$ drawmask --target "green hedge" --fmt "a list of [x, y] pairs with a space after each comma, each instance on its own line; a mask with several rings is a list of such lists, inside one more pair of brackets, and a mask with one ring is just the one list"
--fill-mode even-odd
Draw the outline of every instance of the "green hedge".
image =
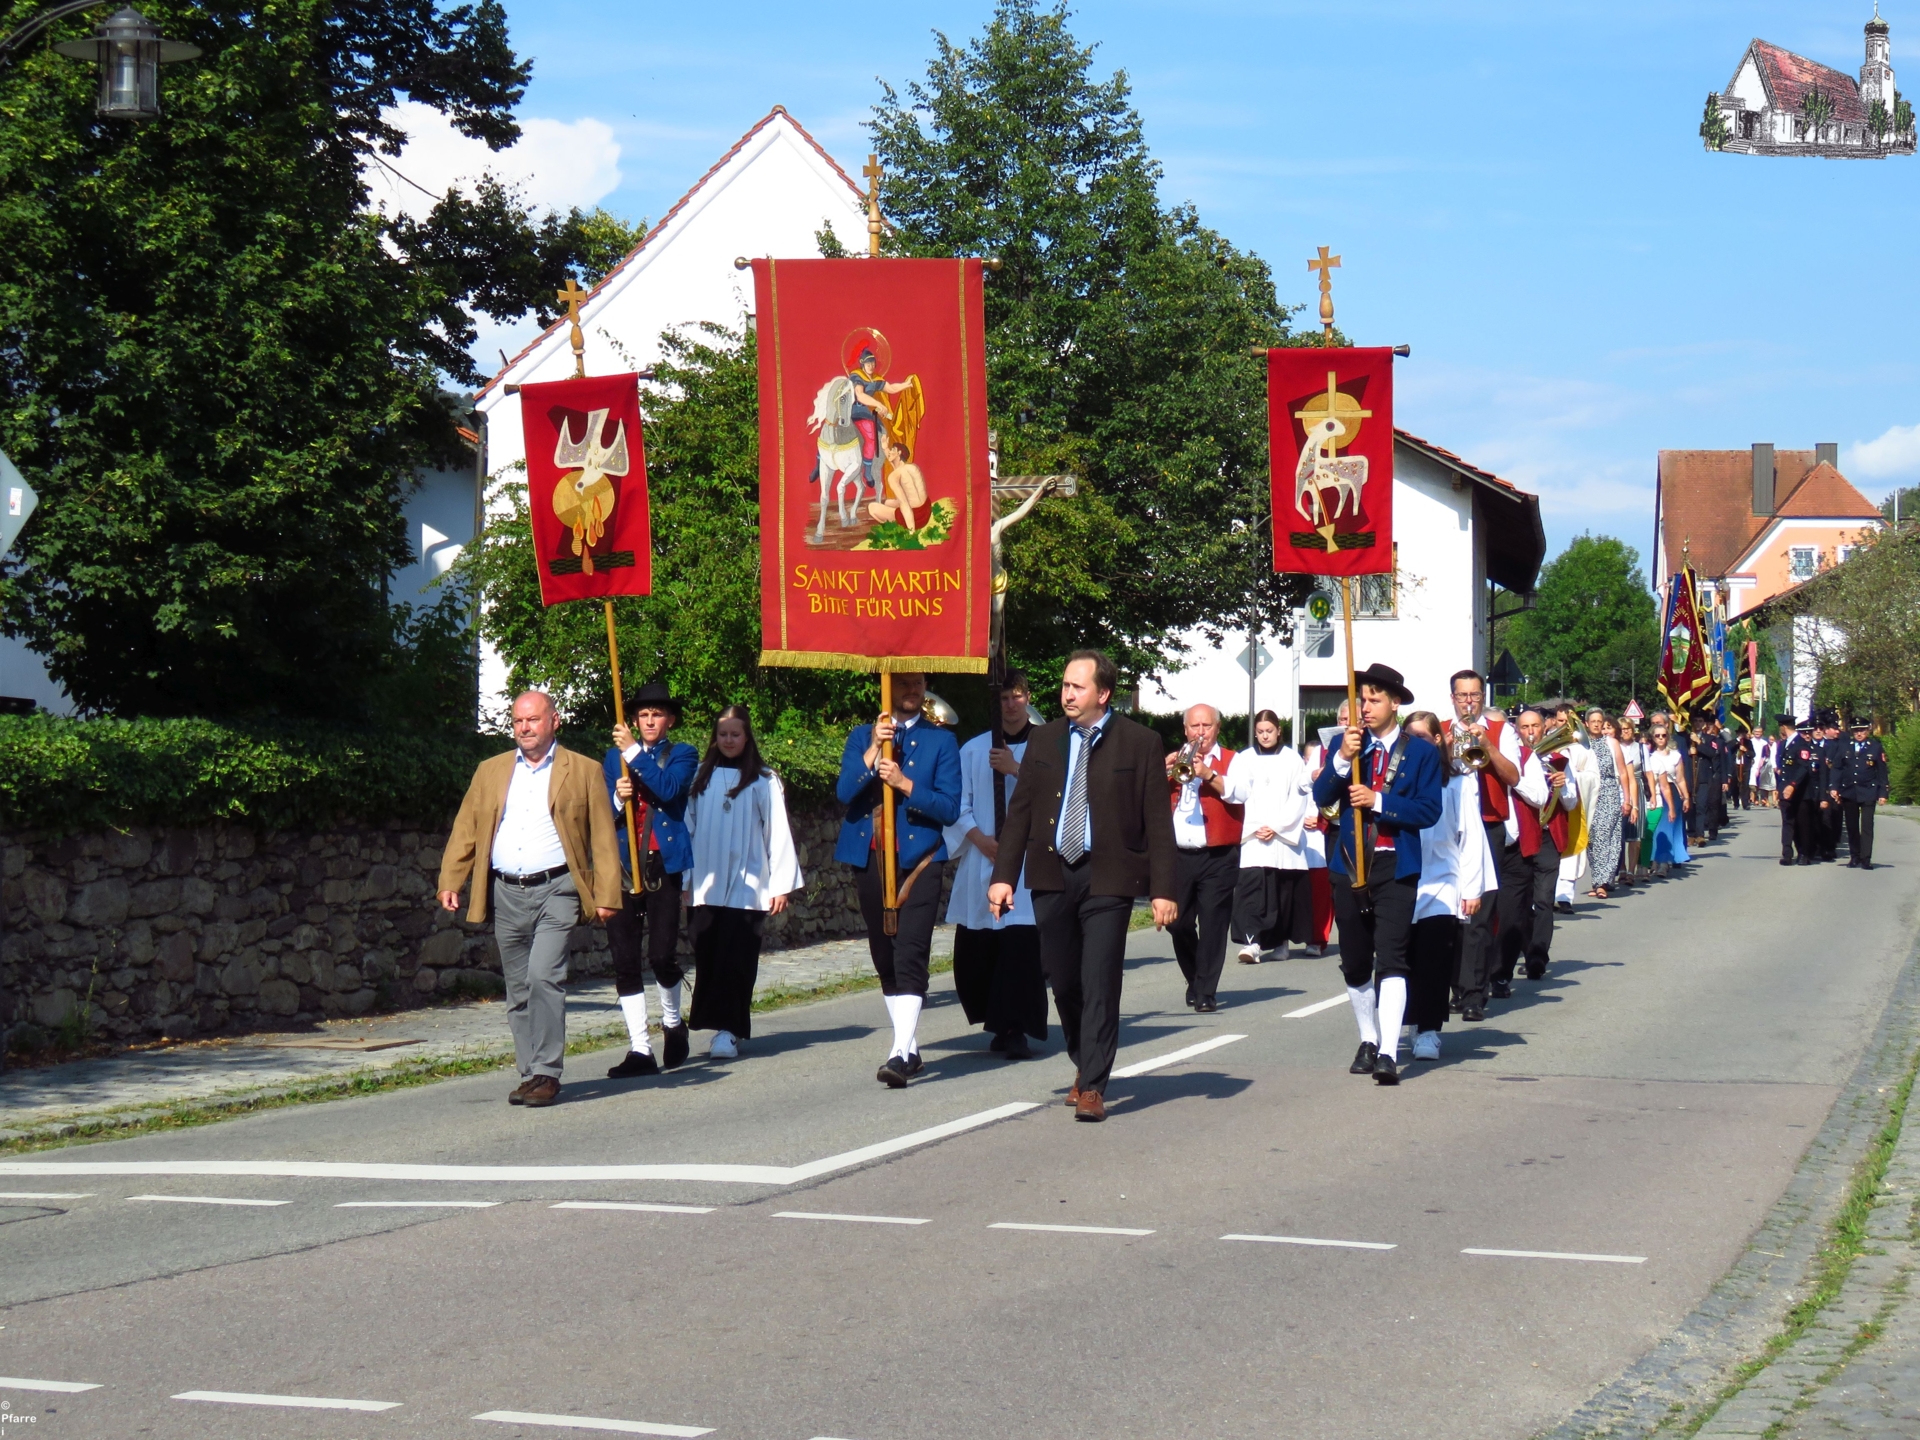
[[1908, 717], [1901, 722], [1886, 746], [1888, 752], [1890, 797], [1894, 803], [1909, 804], [1920, 803], [1920, 715]]
[[[392, 820], [434, 828], [448, 824], [479, 761], [508, 747], [510, 740], [492, 735], [414, 733], [306, 725], [243, 727], [198, 720], [80, 720], [35, 715], [0, 717], [0, 829], [66, 834], [141, 824], [193, 825], [226, 819], [277, 829], [322, 828], [339, 823], [382, 824]], [[780, 771], [795, 799], [811, 804], [831, 799], [844, 737], [840, 731], [786, 728], [762, 739], [765, 759]], [[575, 749], [599, 754], [598, 737], [562, 736]], [[702, 746], [705, 737], [689, 732], [680, 737]]]

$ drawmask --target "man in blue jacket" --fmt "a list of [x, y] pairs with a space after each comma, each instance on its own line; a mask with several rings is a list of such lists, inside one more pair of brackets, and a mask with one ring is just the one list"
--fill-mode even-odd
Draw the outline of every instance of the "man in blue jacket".
[[[610, 1078], [647, 1077], [687, 1059], [690, 1035], [681, 1014], [683, 971], [677, 957], [681, 916], [682, 875], [692, 864], [691, 844], [684, 820], [686, 801], [700, 761], [696, 748], [667, 738], [683, 708], [662, 683], [644, 685], [631, 697], [629, 713], [637, 733], [622, 724], [614, 727], [615, 746], [606, 752], [603, 764], [608, 789], [621, 820], [616, 828], [623, 874], [623, 908], [607, 921], [617, 992], [630, 1037], [630, 1051], [608, 1072]], [[658, 1064], [651, 1053], [643, 962], [652, 968], [661, 1007], [664, 1055]], [[636, 828], [643, 860], [641, 893], [633, 894], [633, 868], [623, 811], [638, 789]]]
[[[1380, 1085], [1397, 1085], [1397, 1044], [1406, 1006], [1417, 885], [1421, 868], [1420, 831], [1436, 824], [1441, 814], [1446, 771], [1439, 750], [1429, 742], [1402, 733], [1397, 707], [1414, 699], [1397, 670], [1376, 664], [1356, 674], [1362, 724], [1349, 726], [1340, 748], [1315, 781], [1316, 804], [1341, 806], [1337, 845], [1329, 857], [1334, 911], [1339, 931], [1342, 970], [1362, 1041], [1350, 1069], [1353, 1074], [1371, 1074]], [[1364, 889], [1352, 884], [1357, 826], [1366, 857]]]
[[[928, 987], [931, 942], [948, 854], [942, 830], [958, 818], [963, 793], [957, 738], [924, 716], [925, 675], [901, 671], [892, 676], [892, 712], [874, 724], [855, 727], [846, 742], [836, 796], [847, 807], [834, 858], [856, 868], [858, 893], [873, 960], [894, 1030], [893, 1048], [876, 1077], [890, 1088], [902, 1088], [922, 1067], [915, 1032]], [[895, 844], [899, 885], [897, 934], [887, 935], [884, 921], [881, 804], [884, 787], [895, 790]], [[893, 741], [894, 759], [881, 758], [881, 744]]]

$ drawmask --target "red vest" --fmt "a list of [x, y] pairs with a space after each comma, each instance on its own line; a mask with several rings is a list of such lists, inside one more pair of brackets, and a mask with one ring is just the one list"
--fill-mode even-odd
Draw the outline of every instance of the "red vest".
[[[1514, 806], [1519, 822], [1519, 847], [1521, 855], [1530, 858], [1539, 852], [1542, 832], [1538, 809], [1520, 798]], [[1559, 854], [1565, 856], [1569, 832], [1569, 818], [1565, 808], [1559, 808], [1547, 825], [1546, 832], [1552, 839]], [[1558, 788], [1561, 782], [1543, 762], [1542, 767], [1546, 775], [1550, 789]], [[1533, 752], [1523, 744], [1521, 750], [1521, 768], [1524, 769]]]
[[[1509, 816], [1512, 808], [1509, 788], [1489, 767], [1478, 772], [1482, 821], [1504, 823]], [[1502, 720], [1486, 721], [1487, 743], [1491, 752], [1498, 753], [1500, 738], [1506, 722]], [[1443, 722], [1443, 730], [1450, 744], [1453, 732], [1454, 721]]]
[[[1207, 846], [1236, 845], [1241, 844], [1244, 807], [1238, 804], [1230, 805], [1213, 795], [1203, 786], [1200, 790], [1199, 799], [1204, 825]], [[1214, 767], [1217, 774], [1225, 775], [1235, 752], [1221, 747], [1220, 756]], [[1183, 786], [1169, 779], [1170, 807], [1177, 811]]]

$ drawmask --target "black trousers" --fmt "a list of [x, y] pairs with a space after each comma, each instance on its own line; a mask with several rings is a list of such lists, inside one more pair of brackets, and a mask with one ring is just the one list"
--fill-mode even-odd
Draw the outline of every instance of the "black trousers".
[[1779, 801], [1782, 826], [1782, 861], [1804, 860], [1810, 862], [1816, 858], [1816, 830], [1818, 810], [1817, 801], [1808, 799], [1803, 787], [1798, 787], [1792, 799], [1782, 796]]
[[955, 988], [969, 1023], [981, 1025], [994, 1035], [1025, 1033], [1044, 1042], [1048, 1031], [1047, 994], [1037, 925], [1009, 925], [996, 930], [956, 926], [954, 957]]
[[1532, 862], [1520, 853], [1517, 840], [1505, 848], [1501, 860], [1501, 888], [1498, 905], [1498, 956], [1493, 968], [1492, 978], [1502, 983], [1510, 983], [1531, 938], [1535, 876]]
[[1064, 889], [1032, 894], [1044, 968], [1053, 991], [1067, 1052], [1076, 1065], [1078, 1086], [1083, 1090], [1104, 1091], [1110, 1078], [1117, 1047], [1126, 940], [1133, 903], [1129, 897], [1091, 894], [1090, 888], [1091, 861], [1085, 857], [1076, 865], [1062, 865]]
[[1176, 960], [1187, 982], [1187, 1004], [1214, 1000], [1223, 968], [1239, 875], [1239, 848], [1238, 844], [1176, 850], [1176, 899], [1180, 916], [1170, 928]]
[[[1526, 907], [1510, 932], [1503, 927], [1501, 970], [1498, 978], [1510, 983], [1520, 958], [1524, 956], [1527, 975], [1537, 979], [1549, 961], [1554, 925], [1554, 898], [1561, 856], [1551, 836], [1543, 832], [1538, 851], [1531, 857], [1519, 856], [1519, 866], [1526, 879]], [[1518, 857], [1517, 844], [1512, 853]]]
[[1416, 1032], [1441, 1030], [1449, 1015], [1449, 990], [1460, 965], [1466, 925], [1451, 915], [1439, 915], [1416, 921], [1414, 928], [1407, 1017]]
[[1264, 950], [1288, 943], [1313, 944], [1311, 872], [1305, 869], [1292, 870], [1256, 865], [1241, 865], [1234, 895], [1232, 938], [1242, 945], [1256, 945]]
[[1389, 850], [1376, 850], [1367, 867], [1366, 897], [1370, 903], [1364, 904], [1349, 875], [1331, 874], [1333, 904], [1339, 936], [1342, 975], [1349, 988], [1360, 988], [1379, 978], [1410, 974], [1412, 958], [1413, 912], [1416, 904], [1417, 876], [1395, 877], [1395, 853]]
[[1508, 848], [1504, 821], [1483, 821], [1485, 834], [1494, 859], [1496, 874], [1500, 876], [1500, 888], [1496, 895], [1485, 897], [1477, 912], [1465, 922], [1459, 941], [1459, 962], [1455, 984], [1462, 1009], [1470, 1006], [1484, 1009], [1488, 999], [1489, 983], [1497, 967], [1496, 957], [1501, 935], [1516, 928], [1528, 876], [1516, 866], [1509, 875], [1510, 862], [1519, 860], [1517, 849]]
[[690, 930], [697, 981], [687, 1022], [691, 1029], [728, 1031], [742, 1040], [751, 1036], [751, 1006], [762, 946], [765, 916], [762, 911], [703, 905], [692, 909]]
[[1830, 800], [1827, 807], [1819, 812], [1820, 821], [1818, 842], [1820, 857], [1824, 860], [1835, 861], [1844, 824], [1843, 803]]
[[1866, 866], [1871, 863], [1872, 857], [1876, 801], [1843, 800], [1843, 808], [1851, 862]]
[[[884, 995], [916, 995], [924, 998], [928, 992], [931, 940], [936, 923], [943, 880], [944, 862], [933, 862], [917, 877], [898, 913], [898, 934], [886, 936], [883, 921], [883, 863], [878, 850], [870, 851], [867, 865], [856, 872], [858, 897], [868, 936], [871, 959]], [[909, 872], [903, 869], [897, 879], [904, 885]]]
[[680, 931], [682, 876], [665, 874], [659, 851], [648, 853], [646, 874], [659, 888], [636, 894], [623, 890], [621, 909], [606, 921], [617, 993], [622, 996], [641, 994], [645, 987], [645, 966], [651, 966], [656, 982], [669, 989], [681, 982], [684, 972], [676, 957]]

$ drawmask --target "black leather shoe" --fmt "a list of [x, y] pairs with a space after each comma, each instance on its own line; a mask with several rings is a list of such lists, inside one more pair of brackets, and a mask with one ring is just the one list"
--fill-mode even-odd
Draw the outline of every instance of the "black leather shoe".
[[1372, 1073], [1377, 1085], [1386, 1086], [1396, 1086], [1400, 1083], [1396, 1064], [1392, 1058], [1383, 1054], [1377, 1057]]
[[685, 1021], [677, 1026], [663, 1030], [663, 1044], [662, 1069], [672, 1069], [685, 1062], [689, 1053], [690, 1031]]
[[1810, 857], [1802, 857], [1796, 863], [1801, 866], [1812, 866], [1816, 862]]
[[1194, 1007], [1196, 1013], [1215, 1013], [1218, 1009], [1217, 1000], [1209, 998], [1198, 1001]]
[[1359, 1046], [1349, 1072], [1358, 1075], [1367, 1075], [1373, 1073], [1375, 1062], [1378, 1056], [1378, 1046], [1371, 1042], [1362, 1042]]
[[1526, 969], [1526, 978], [1530, 981], [1538, 981], [1544, 978], [1547, 967], [1543, 964], [1535, 965], [1530, 963]]
[[1461, 1013], [1462, 1022], [1476, 1023], [1485, 1021], [1486, 1015], [1484, 1008], [1477, 1006], [1470, 1006], [1463, 1009]]
[[989, 1048], [992, 1053], [1005, 1053], [1008, 1045], [1008, 1036], [1004, 1034], [995, 1034], [992, 1038]]
[[1024, 1060], [1033, 1058], [1034, 1054], [1027, 1036], [1021, 1032], [1012, 1032], [1002, 1038], [1001, 1052], [1010, 1060]]
[[906, 1062], [902, 1057], [891, 1056], [876, 1070], [876, 1078], [890, 1088], [898, 1089], [907, 1087], [908, 1075]]
[[920, 1073], [925, 1066], [920, 1052], [915, 1051], [905, 1059], [905, 1073], [909, 1078]]
[[1782, 866], [1791, 866], [1796, 863], [1793, 859], [1784, 857], [1778, 862]]
[[608, 1070], [608, 1078], [622, 1079], [656, 1075], [660, 1073], [660, 1067], [651, 1053], [629, 1051], [625, 1058]]
[[1512, 998], [1512, 991], [1510, 982], [1502, 980], [1494, 980], [1490, 988], [1491, 999], [1504, 1000]]

